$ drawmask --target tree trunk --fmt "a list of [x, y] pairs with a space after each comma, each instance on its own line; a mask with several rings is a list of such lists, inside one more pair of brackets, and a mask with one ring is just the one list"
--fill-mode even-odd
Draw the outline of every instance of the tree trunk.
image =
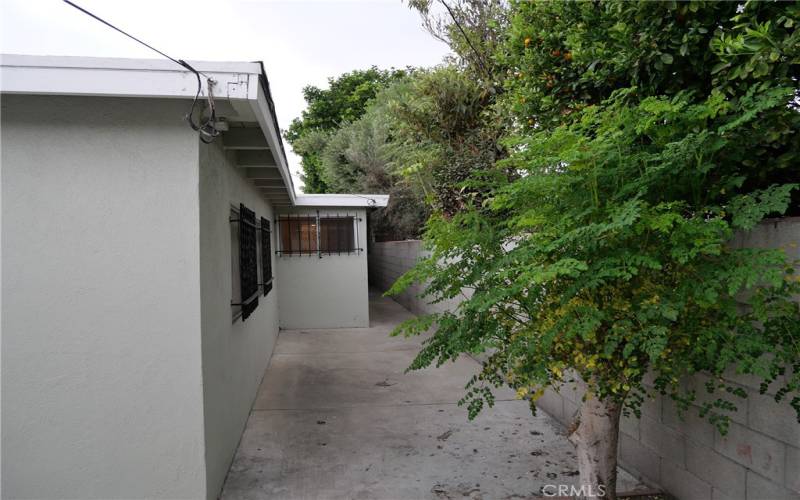
[[609, 400], [601, 401], [587, 394], [587, 400], [582, 403], [577, 427], [568, 438], [575, 445], [579, 468], [580, 490], [580, 498], [603, 498], [611, 500], [616, 500], [617, 460], [617, 450], [619, 431], [619, 421], [622, 404]]

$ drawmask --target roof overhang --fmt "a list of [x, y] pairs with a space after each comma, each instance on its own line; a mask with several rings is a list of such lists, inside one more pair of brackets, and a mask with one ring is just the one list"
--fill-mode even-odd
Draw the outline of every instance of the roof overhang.
[[369, 208], [386, 207], [389, 200], [389, 195], [371, 194], [301, 194], [297, 196], [297, 201], [296, 205], [299, 207], [344, 207]]
[[[205, 76], [201, 80], [201, 97], [205, 101], [209, 91], [206, 76], [215, 82], [211, 89], [218, 114], [229, 122], [230, 129], [220, 137], [226, 150], [234, 150], [237, 166], [246, 170], [246, 174], [261, 191], [264, 197], [276, 205], [297, 205], [297, 199], [285, 154], [267, 78], [261, 62], [212, 62], [190, 61], [190, 65]], [[0, 60], [0, 92], [12, 94], [55, 95], [193, 99], [197, 91], [197, 78], [193, 73], [169, 60], [12, 55], [1, 55]]]

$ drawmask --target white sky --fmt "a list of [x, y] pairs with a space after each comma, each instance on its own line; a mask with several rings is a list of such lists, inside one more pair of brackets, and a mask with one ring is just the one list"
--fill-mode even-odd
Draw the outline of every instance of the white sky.
[[[423, 30], [417, 13], [400, 0], [349, 1], [197, 0], [73, 0], [79, 5], [177, 59], [240, 61], [264, 60], [281, 127], [285, 128], [305, 107], [301, 90], [307, 83], [325, 87], [328, 77], [374, 65], [380, 67], [431, 66], [439, 63], [449, 50]], [[58, 0], [0, 0], [0, 53], [118, 57], [159, 58], [156, 54]], [[286, 143], [290, 167], [298, 189], [302, 184], [298, 177], [299, 161]]]

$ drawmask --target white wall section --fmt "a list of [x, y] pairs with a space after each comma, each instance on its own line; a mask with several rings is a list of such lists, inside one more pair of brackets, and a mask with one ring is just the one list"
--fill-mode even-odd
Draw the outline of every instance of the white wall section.
[[186, 101], [3, 95], [2, 102], [2, 425], [2, 479], [5, 498], [201, 498], [206, 496], [203, 433], [203, 388], [201, 382], [200, 307], [200, 270], [197, 136], [185, 124]]

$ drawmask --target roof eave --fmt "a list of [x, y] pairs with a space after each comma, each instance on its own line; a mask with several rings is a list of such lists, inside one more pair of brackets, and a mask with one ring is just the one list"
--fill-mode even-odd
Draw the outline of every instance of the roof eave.
[[[53, 95], [72, 95], [104, 97], [173, 98], [192, 99], [197, 95], [197, 77], [191, 72], [168, 60], [16, 55], [0, 55], [0, 66], [2, 73], [0, 80], [0, 92], [12, 94]], [[216, 99], [227, 99], [235, 107], [245, 106], [252, 111], [268, 144], [292, 204], [296, 204], [296, 196], [265, 71], [262, 62], [213, 62], [189, 61], [192, 66], [214, 81], [213, 94]], [[201, 78], [200, 96], [204, 98], [209, 94], [206, 78]]]

